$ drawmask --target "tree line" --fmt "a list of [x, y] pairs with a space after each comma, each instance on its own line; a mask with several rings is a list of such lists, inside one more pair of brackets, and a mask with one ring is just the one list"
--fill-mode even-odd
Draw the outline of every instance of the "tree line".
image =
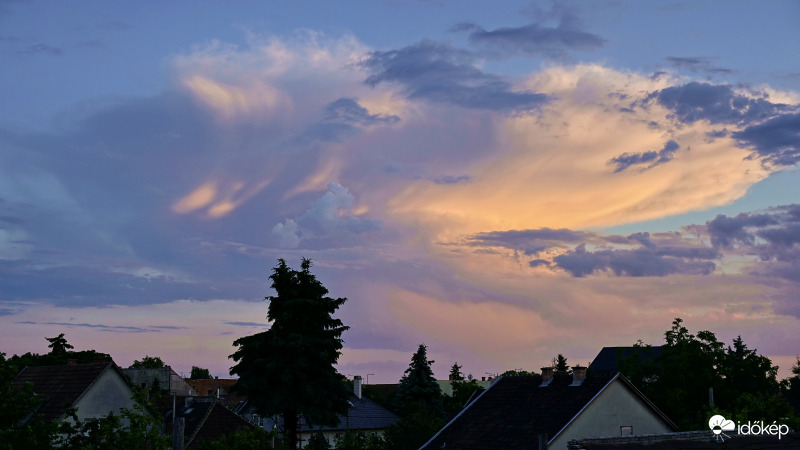
[[[304, 258], [298, 271], [279, 259], [269, 278], [275, 295], [268, 296], [267, 318], [272, 326], [266, 331], [235, 340], [230, 373], [239, 377], [234, 389], [246, 396], [261, 416], [281, 417], [282, 441], [261, 430], [241, 430], [215, 442], [204, 442], [205, 449], [294, 449], [298, 447], [300, 424], [336, 426], [340, 415], [347, 415], [352, 385], [335, 367], [344, 344], [342, 334], [349, 328], [333, 315], [348, 299], [328, 297], [328, 291], [311, 271], [312, 262]], [[800, 357], [791, 378], [778, 382], [776, 367], [737, 337], [727, 349], [709, 330], [691, 334], [676, 318], [657, 357], [649, 357], [654, 348], [639, 341], [630, 356], [621, 360], [618, 369], [683, 430], [705, 429], [710, 415], [721, 414], [730, 419], [778, 420], [800, 429]], [[142, 408], [83, 422], [45, 423], [34, 415], [38, 402], [29, 385], [20, 390], [10, 389], [13, 378], [24, 366], [66, 364], [71, 358], [82, 364], [111, 356], [91, 350], [75, 351], [62, 335], [47, 339], [51, 351], [43, 356], [29, 353], [7, 359], [0, 353], [0, 425], [0, 449], [23, 448], [167, 448], [166, 438], [152, 431], [160, 428], [160, 420], [141, 393], [136, 398]], [[392, 398], [382, 398], [365, 385], [362, 392], [397, 414], [401, 419], [380, 437], [352, 429], [336, 438], [334, 449], [411, 449], [420, 447], [482, 389], [475, 380], [465, 380], [457, 362], [450, 367], [453, 396], [443, 395], [433, 373], [426, 345], [420, 343]], [[321, 450], [333, 448], [320, 433], [304, 443], [304, 448]], [[164, 367], [162, 359], [148, 355], [132, 364], [132, 368]], [[570, 373], [566, 358], [560, 354], [551, 361], [556, 373]], [[193, 366], [190, 378], [211, 378], [209, 370]], [[522, 370], [510, 370], [502, 376], [541, 376]]]

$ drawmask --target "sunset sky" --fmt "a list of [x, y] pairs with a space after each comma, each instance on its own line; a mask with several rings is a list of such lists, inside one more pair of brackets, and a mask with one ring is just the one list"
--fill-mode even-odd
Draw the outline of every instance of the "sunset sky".
[[800, 350], [800, 5], [797, 1], [562, 1], [554, 2], [431, 0], [176, 2], [134, 1], [53, 2], [1, 0], [0, 13], [0, 350], [8, 354], [48, 351], [45, 339], [63, 333], [76, 348], [109, 352], [122, 367], [146, 355], [158, 356], [184, 374], [195, 364], [227, 378], [233, 339], [265, 330], [269, 275], [279, 257], [298, 269], [302, 256], [314, 260], [313, 271], [335, 297], [349, 298], [337, 315], [349, 326], [338, 371], [348, 376], [370, 374], [369, 383], [397, 382], [419, 344], [426, 343], [436, 376], [444, 379], [454, 361], [477, 378], [511, 369], [538, 370], [560, 352], [572, 363], [588, 364], [602, 347], [661, 342], [674, 317], [682, 317], [690, 331], [711, 330], [728, 345], [735, 336], [773, 359], [785, 377]]

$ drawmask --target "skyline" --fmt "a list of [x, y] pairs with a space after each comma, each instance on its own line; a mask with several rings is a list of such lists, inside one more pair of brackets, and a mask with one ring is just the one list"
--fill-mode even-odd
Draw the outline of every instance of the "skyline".
[[476, 377], [517, 368], [535, 371], [560, 352], [573, 364], [588, 364], [602, 347], [660, 342], [675, 316], [692, 332], [708, 329], [727, 345], [737, 336], [779, 365], [784, 378], [800, 351], [800, 73], [795, 42], [800, 42], [800, 5], [793, 2], [510, 2], [490, 7], [483, 2], [349, 2], [342, 4], [243, 2], [234, 8], [211, 1], [199, 6], [143, 2], [60, 4], [8, 1], [0, 3], [0, 54], [10, 69], [0, 74], [5, 107], [0, 116], [0, 352], [45, 352], [47, 338], [63, 332], [77, 350], [95, 348], [125, 366], [147, 355], [158, 356], [181, 373], [197, 364], [227, 378], [233, 340], [265, 329], [270, 272], [280, 257], [297, 269], [303, 256], [333, 297], [349, 298], [337, 315], [349, 328], [338, 370], [346, 375], [371, 373], [375, 383], [397, 382], [418, 345], [425, 343], [439, 379], [457, 362]]

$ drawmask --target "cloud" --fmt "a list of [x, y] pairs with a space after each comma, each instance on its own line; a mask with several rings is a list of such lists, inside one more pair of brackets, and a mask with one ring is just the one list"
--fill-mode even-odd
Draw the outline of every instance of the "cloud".
[[227, 321], [222, 323], [229, 325], [247, 327], [260, 327], [262, 328], [267, 326], [267, 323], [247, 322], [231, 321]]
[[681, 57], [669, 56], [664, 59], [674, 67], [680, 69], [685, 69], [693, 73], [702, 72], [713, 74], [730, 74], [736, 72], [722, 67], [714, 66], [711, 63], [713, 59], [706, 57]]
[[44, 44], [38, 43], [40, 44], [34, 44], [29, 46], [23, 50], [19, 51], [19, 53], [31, 55], [35, 55], [39, 54], [53, 56], [60, 56], [64, 53], [63, 49], [58, 47], [54, 47]]
[[298, 217], [286, 219], [273, 227], [272, 233], [280, 245], [290, 248], [295, 248], [305, 241], [329, 238], [335, 234], [359, 234], [375, 230], [380, 230], [380, 221], [358, 217], [354, 212], [355, 198], [347, 188], [337, 183], [332, 183], [328, 185], [328, 191], [313, 203], [310, 209]]
[[[531, 75], [526, 84], [530, 91], [546, 94], [552, 99], [535, 115], [514, 115], [498, 119], [495, 138], [484, 146], [492, 150], [463, 163], [455, 158], [442, 164], [462, 164], [470, 179], [469, 183], [439, 184], [424, 178], [413, 180], [388, 201], [388, 214], [421, 228], [430, 228], [431, 233], [441, 232], [444, 240], [454, 239], [460, 233], [472, 235], [480, 232], [563, 227], [571, 229], [614, 225], [661, 218], [675, 214], [721, 206], [741, 197], [749, 187], [768, 176], [773, 171], [751, 156], [752, 150], [742, 147], [730, 135], [709, 141], [707, 133], [720, 128], [705, 121], [684, 122], [670, 109], [648, 100], [651, 92], [666, 92], [675, 81], [666, 77], [653, 80], [644, 75], [620, 72], [597, 65], [580, 65], [568, 67], [552, 67]], [[726, 126], [733, 133], [743, 126], [738, 122]], [[646, 170], [625, 170], [629, 167], [640, 167]], [[619, 108], [628, 108], [634, 112], [622, 112]], [[721, 86], [724, 92], [730, 92], [730, 87]]]
[[424, 40], [419, 43], [396, 50], [372, 52], [361, 64], [371, 73], [364, 82], [373, 87], [383, 83], [395, 83], [402, 86], [404, 94], [411, 99], [426, 100], [435, 103], [442, 103], [464, 108], [489, 110], [501, 112], [529, 111], [539, 108], [548, 101], [548, 96], [540, 93], [514, 90], [509, 82], [496, 75], [485, 73], [474, 65], [475, 58], [471, 53], [428, 40]]
[[665, 251], [659, 252], [652, 249], [586, 251], [585, 244], [581, 244], [572, 251], [555, 257], [554, 261], [558, 267], [565, 270], [575, 277], [583, 277], [599, 271], [610, 270], [617, 276], [630, 276], [634, 277], [649, 276], [663, 276], [675, 274], [707, 275], [713, 272], [716, 267], [715, 263], [710, 261], [687, 261], [682, 258], [676, 258], [676, 252]]
[[469, 32], [469, 39], [471, 43], [483, 47], [492, 52], [507, 56], [519, 53], [530, 55], [539, 55], [558, 60], [565, 58], [568, 51], [592, 51], [603, 47], [606, 41], [602, 38], [594, 34], [574, 28], [569, 21], [564, 21], [555, 28], [534, 23], [518, 27], [503, 27], [492, 30], [486, 30], [478, 25], [471, 23], [462, 23], [453, 27], [450, 31], [459, 32]]
[[625, 153], [610, 160], [608, 164], [613, 164], [617, 166], [614, 173], [620, 172], [628, 168], [633, 165], [650, 163], [647, 167], [640, 169], [643, 171], [672, 160], [675, 152], [681, 147], [673, 140], [669, 140], [660, 151], [650, 151], [642, 153]]
[[681, 86], [672, 86], [653, 93], [649, 98], [656, 98], [659, 104], [672, 111], [681, 122], [692, 123], [702, 119], [714, 124], [722, 123], [731, 124], [741, 124], [768, 119], [788, 109], [788, 105], [772, 103], [764, 96], [745, 95], [734, 91], [733, 87], [726, 85], [716, 85], [698, 82], [691, 82]]
[[760, 227], [778, 224], [776, 218], [769, 214], [757, 214], [741, 213], [734, 217], [729, 217], [721, 214], [706, 224], [711, 237], [712, 244], [716, 247], [729, 248], [737, 241], [748, 246], [754, 244], [755, 237], [745, 229], [752, 227]]
[[731, 135], [743, 145], [754, 148], [757, 154], [769, 162], [777, 165], [788, 166], [794, 165], [800, 162], [800, 113], [779, 115], [762, 123], [752, 125]]

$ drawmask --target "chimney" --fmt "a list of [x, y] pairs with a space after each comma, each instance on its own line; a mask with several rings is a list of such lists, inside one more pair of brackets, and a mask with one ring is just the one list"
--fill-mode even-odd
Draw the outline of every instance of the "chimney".
[[358, 399], [362, 399], [361, 384], [362, 379], [360, 375], [355, 375], [353, 381], [353, 389], [354, 393]]
[[217, 376], [215, 377], [216, 393], [216, 398], [219, 399], [220, 397], [220, 392], [219, 377]]
[[586, 367], [578, 365], [572, 367], [573, 373], [573, 381], [571, 386], [580, 386], [584, 380], [586, 376]]
[[553, 378], [554, 372], [554, 368], [550, 366], [546, 367], [541, 367], [542, 373], [542, 382], [541, 387], [548, 386], [552, 380]]

